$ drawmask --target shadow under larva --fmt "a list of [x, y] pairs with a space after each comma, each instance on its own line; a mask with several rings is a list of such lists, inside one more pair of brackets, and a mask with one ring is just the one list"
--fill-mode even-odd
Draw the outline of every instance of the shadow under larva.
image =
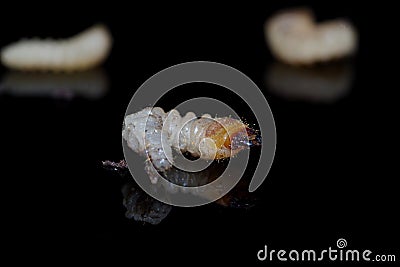
[[0, 92], [7, 93], [11, 95], [25, 97], [43, 97], [66, 98], [77, 96], [89, 99], [97, 99], [105, 95], [109, 87], [109, 80], [106, 73], [103, 69], [99, 68], [82, 72], [70, 73], [59, 73], [37, 72], [30, 72], [8, 71], [2, 78], [0, 84]]

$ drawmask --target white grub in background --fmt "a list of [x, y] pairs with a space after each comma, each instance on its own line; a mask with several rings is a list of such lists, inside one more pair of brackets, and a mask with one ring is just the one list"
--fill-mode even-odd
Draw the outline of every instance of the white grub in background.
[[78, 34], [70, 38], [58, 40], [48, 39], [36, 39], [21, 40], [4, 47], [1, 51], [1, 62], [7, 67], [11, 69], [29, 71], [45, 71], [64, 72], [81, 71], [93, 68], [101, 64], [107, 57], [110, 51], [112, 44], [112, 38], [108, 29], [105, 25], [99, 24], [93, 26]]
[[353, 25], [348, 21], [344, 19], [337, 19], [320, 23], [316, 23], [312, 12], [306, 8], [297, 8], [279, 12], [270, 18], [265, 25], [265, 31], [267, 42], [273, 55], [279, 60], [288, 64], [297, 65], [309, 65], [315, 63], [328, 61], [348, 56], [354, 53], [357, 49], [357, 32]]

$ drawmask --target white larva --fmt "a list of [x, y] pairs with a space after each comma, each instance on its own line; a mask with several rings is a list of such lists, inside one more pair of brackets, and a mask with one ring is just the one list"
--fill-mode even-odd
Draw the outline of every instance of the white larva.
[[357, 34], [355, 29], [350, 22], [343, 19], [338, 19], [317, 24], [315, 23], [313, 13], [309, 10], [302, 7], [297, 9], [285, 10], [275, 15], [266, 22], [265, 29], [266, 38], [272, 53], [276, 58], [288, 64], [301, 65], [313, 64], [313, 63], [326, 61], [347, 56], [353, 54], [357, 48]]
[[107, 58], [112, 45], [112, 38], [106, 26], [100, 24], [91, 27], [80, 33], [68, 39], [57, 40], [47, 39], [43, 40], [39, 39], [34, 39], [22, 40], [11, 44], [2, 49], [1, 54], [1, 61], [6, 67], [17, 70], [38, 71], [51, 71], [60, 72], [81, 71], [89, 69], [99, 65]]
[[[229, 117], [217, 118], [212, 119], [208, 114], [198, 117], [192, 112], [187, 113], [183, 118], [176, 109], [166, 113], [159, 107], [152, 108], [148, 107], [138, 112], [125, 117], [122, 135], [129, 148], [138, 153], [145, 154], [152, 163], [155, 169], [162, 172], [167, 170], [172, 167], [172, 149], [187, 152], [194, 156], [209, 160], [227, 158], [234, 155], [253, 144], [259, 144], [255, 132], [253, 131], [240, 121]], [[156, 177], [150, 165], [145, 168], [151, 178]]]

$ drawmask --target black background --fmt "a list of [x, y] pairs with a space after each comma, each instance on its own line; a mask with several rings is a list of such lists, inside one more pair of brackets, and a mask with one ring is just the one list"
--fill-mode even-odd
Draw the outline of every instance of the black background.
[[[105, 22], [115, 38], [112, 53], [103, 67], [110, 81], [110, 87], [103, 98], [93, 100], [77, 97], [69, 100], [47, 97], [18, 97], [0, 91], [1, 151], [1, 189], [3, 212], [2, 238], [13, 260], [48, 261], [56, 254], [58, 263], [70, 260], [80, 262], [82, 256], [89, 260], [124, 259], [128, 264], [153, 263], [192, 264], [188, 261], [211, 263], [244, 261], [248, 265], [257, 264], [256, 253], [265, 244], [274, 249], [313, 249], [334, 247], [337, 238], [346, 238], [350, 248], [369, 249], [377, 253], [398, 254], [397, 186], [395, 182], [398, 178], [396, 141], [398, 73], [396, 47], [397, 23], [393, 8], [384, 3], [363, 4], [359, 1], [272, 2], [227, 4], [196, 2], [177, 4], [120, 5], [115, 3], [85, 5], [81, 3], [61, 2], [7, 5], [3, 7], [0, 19], [1, 46], [25, 37], [40, 36], [67, 37], [97, 22]], [[146, 225], [125, 219], [120, 188], [127, 181], [102, 169], [100, 163], [106, 159], [118, 160], [122, 158], [121, 125], [126, 107], [135, 90], [153, 74], [174, 64], [197, 60], [207, 60], [227, 64], [247, 74], [264, 93], [274, 114], [278, 140], [275, 160], [269, 175], [259, 191], [260, 200], [254, 208], [247, 210], [227, 209], [213, 204], [196, 208], [175, 208], [159, 226]], [[264, 82], [265, 72], [273, 59], [265, 43], [263, 29], [264, 20], [283, 7], [308, 5], [314, 8], [319, 20], [348, 17], [360, 31], [360, 50], [352, 60], [355, 70], [351, 89], [346, 96], [333, 103], [294, 101], [270, 93]]]

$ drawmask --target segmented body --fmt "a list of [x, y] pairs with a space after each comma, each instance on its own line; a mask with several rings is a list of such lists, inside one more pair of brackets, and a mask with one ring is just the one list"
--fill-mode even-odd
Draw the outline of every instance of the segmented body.
[[[241, 150], [249, 146], [249, 141], [246, 129], [246, 125], [240, 121], [229, 117], [217, 118], [212, 119], [209, 113], [197, 118], [193, 112], [188, 112], [185, 116], [181, 116], [178, 111], [172, 110], [166, 113], [160, 107], [152, 108], [148, 107], [136, 113], [126, 116], [122, 134], [128, 145], [131, 149], [138, 153], [145, 153], [158, 171], [165, 171], [172, 167], [173, 162], [172, 149], [180, 150], [182, 152], [188, 152], [193, 156], [211, 160], [216, 159], [228, 158], [236, 154]], [[149, 174], [152, 170], [147, 170]]]

